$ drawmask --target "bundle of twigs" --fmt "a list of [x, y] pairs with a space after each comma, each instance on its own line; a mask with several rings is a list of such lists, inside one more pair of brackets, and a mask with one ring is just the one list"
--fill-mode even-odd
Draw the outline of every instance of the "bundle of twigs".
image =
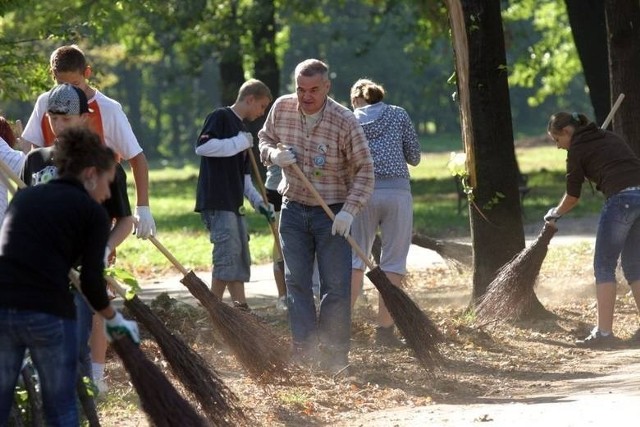
[[[370, 261], [368, 257], [351, 236], [347, 236], [347, 240], [352, 248], [365, 263], [370, 271], [366, 274], [378, 290], [399, 331], [405, 339], [407, 344], [414, 352], [417, 358], [425, 369], [429, 371], [440, 366], [442, 358], [437, 345], [445, 339], [436, 326], [429, 318], [402, 289], [392, 284], [384, 272]], [[296, 164], [290, 166], [305, 185], [308, 191], [312, 193], [318, 203], [332, 220], [336, 216], [312, 184]]]
[[282, 343], [282, 339], [276, 334], [256, 316], [225, 304], [211, 292], [206, 284], [192, 271], [187, 271], [177, 260], [153, 235], [149, 239], [169, 260], [184, 276], [181, 281], [195, 298], [200, 302], [207, 311], [215, 327], [231, 350], [251, 376], [261, 382], [268, 382], [275, 377], [286, 378], [290, 377], [288, 347]]
[[537, 300], [534, 290], [541, 267], [547, 253], [549, 242], [558, 229], [552, 223], [546, 223], [541, 232], [534, 242], [518, 254], [499, 270], [495, 278], [489, 285], [485, 293], [477, 304], [475, 312], [478, 320], [485, 322], [517, 319], [530, 312]]
[[140, 399], [141, 406], [153, 425], [157, 427], [194, 426], [207, 426], [208, 424], [178, 392], [155, 364], [148, 360], [138, 345], [132, 342], [128, 336], [124, 335], [113, 340], [111, 345], [121, 359], [133, 385]]
[[247, 422], [244, 412], [239, 405], [237, 396], [226, 386], [216, 373], [201, 356], [179, 338], [168, 330], [164, 324], [138, 296], [129, 297], [116, 280], [110, 277], [106, 277], [107, 282], [124, 300], [124, 304], [138, 322], [142, 324], [151, 334], [159, 346], [173, 373], [176, 377], [199, 403], [207, 417], [215, 426], [233, 426]]
[[459, 270], [463, 267], [469, 268], [473, 263], [472, 247], [470, 244], [436, 239], [419, 233], [414, 233], [412, 236], [412, 244], [428, 249], [432, 250], [439, 254], [449, 265], [454, 267]]

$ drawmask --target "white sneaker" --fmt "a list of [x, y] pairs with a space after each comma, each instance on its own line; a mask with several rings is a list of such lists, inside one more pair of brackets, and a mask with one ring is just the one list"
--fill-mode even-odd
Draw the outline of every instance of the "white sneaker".
[[287, 311], [287, 307], [286, 296], [282, 296], [278, 298], [276, 305], [276, 310], [282, 312], [283, 312]]

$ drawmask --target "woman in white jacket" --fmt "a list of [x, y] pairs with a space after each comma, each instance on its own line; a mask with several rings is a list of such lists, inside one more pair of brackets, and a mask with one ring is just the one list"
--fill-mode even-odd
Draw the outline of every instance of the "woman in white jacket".
[[[19, 150], [14, 149], [17, 143], [17, 139], [9, 123], [4, 117], [0, 116], [0, 160], [10, 168], [14, 173], [19, 174], [26, 158], [26, 154]], [[0, 180], [0, 224], [2, 223], [8, 204], [8, 191], [3, 181]]]

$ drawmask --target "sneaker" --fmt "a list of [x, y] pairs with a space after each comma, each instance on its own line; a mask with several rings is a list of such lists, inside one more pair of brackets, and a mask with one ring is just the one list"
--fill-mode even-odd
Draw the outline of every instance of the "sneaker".
[[233, 306], [238, 309], [245, 312], [251, 312], [251, 310], [247, 303], [241, 303], [237, 301], [233, 301]]
[[398, 338], [394, 332], [396, 326], [392, 325], [388, 327], [384, 327], [380, 326], [376, 328], [376, 336], [375, 341], [377, 345], [386, 347], [391, 348], [406, 348], [406, 343], [402, 340]]
[[279, 297], [276, 303], [276, 310], [280, 312], [286, 312], [288, 308], [287, 305], [286, 296], [282, 296], [280, 297]]
[[608, 335], [602, 335], [600, 331], [595, 327], [590, 333], [587, 337], [581, 340], [577, 340], [575, 343], [577, 347], [584, 348], [609, 348], [614, 344], [616, 339], [612, 332]]

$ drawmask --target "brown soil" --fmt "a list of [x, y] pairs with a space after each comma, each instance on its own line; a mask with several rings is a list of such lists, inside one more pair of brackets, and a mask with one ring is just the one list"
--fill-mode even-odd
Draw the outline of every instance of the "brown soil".
[[[592, 247], [591, 242], [575, 241], [568, 245], [552, 245], [539, 277], [537, 292], [541, 302], [556, 316], [551, 319], [479, 326], [465, 312], [471, 289], [471, 273], [455, 271], [442, 266], [411, 272], [406, 290], [439, 327], [447, 339], [440, 349], [445, 361], [444, 366], [431, 375], [416, 363], [409, 350], [393, 350], [377, 347], [373, 342], [377, 295], [372, 285], [365, 286], [364, 296], [356, 306], [352, 328], [351, 372], [333, 377], [317, 372], [304, 372], [295, 375], [291, 381], [260, 385], [249, 378], [226, 348], [218, 342], [202, 309], [185, 306], [169, 300], [155, 304], [154, 308], [161, 318], [215, 366], [220, 376], [235, 393], [256, 426], [371, 425], [363, 420], [367, 413], [400, 408], [417, 408], [441, 403], [468, 405], [491, 399], [509, 399], [534, 395], [561, 389], [575, 379], [594, 377], [613, 370], [624, 360], [617, 357], [601, 358], [606, 352], [575, 348], [574, 341], [588, 333], [595, 319], [591, 265]], [[147, 426], [143, 413], [136, 408], [135, 394], [117, 357], [110, 353], [107, 371], [110, 392], [100, 408], [104, 425]], [[638, 314], [627, 287], [621, 285], [614, 326], [616, 334], [623, 339], [630, 337], [638, 326]], [[288, 337], [287, 318], [270, 307], [256, 313], [284, 337]], [[146, 353], [162, 364], [161, 354], [153, 341], [147, 338], [142, 345]], [[634, 347], [630, 342], [622, 341], [618, 347], [625, 349]]]

